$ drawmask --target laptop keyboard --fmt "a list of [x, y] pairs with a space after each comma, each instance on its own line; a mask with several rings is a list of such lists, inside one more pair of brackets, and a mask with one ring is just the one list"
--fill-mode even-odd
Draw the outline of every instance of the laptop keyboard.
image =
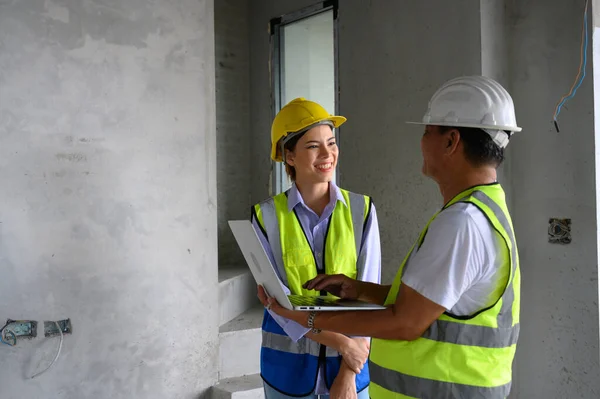
[[303, 296], [290, 296], [289, 298], [292, 305], [297, 306], [338, 306], [337, 299], [331, 298], [306, 297]]

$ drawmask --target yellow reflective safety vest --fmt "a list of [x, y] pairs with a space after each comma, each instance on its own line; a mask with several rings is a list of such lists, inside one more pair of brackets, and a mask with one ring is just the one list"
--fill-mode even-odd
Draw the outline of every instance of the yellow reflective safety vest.
[[400, 267], [386, 300], [385, 305], [395, 303], [404, 271], [410, 264], [409, 259], [412, 251], [417, 251], [425, 239], [428, 227], [439, 213], [458, 202], [466, 202], [477, 206], [485, 215], [504, 245], [500, 254], [504, 260], [502, 266], [510, 269], [508, 280], [497, 282], [504, 287], [502, 295], [493, 305], [470, 316], [456, 316], [446, 312], [438, 318], [418, 340], [408, 341], [373, 339], [369, 363], [371, 376], [370, 396], [375, 399], [390, 398], [418, 398], [425, 399], [476, 398], [497, 399], [506, 398], [510, 392], [513, 363], [519, 332], [520, 292], [520, 273], [517, 247], [511, 220], [506, 204], [504, 190], [497, 184], [477, 186], [460, 193], [430, 220]]
[[[363, 231], [371, 206], [371, 198], [339, 189], [347, 205], [338, 201], [330, 218], [325, 237], [323, 260], [324, 270], [318, 271], [314, 252], [311, 246], [295, 211], [288, 208], [287, 192], [273, 197], [254, 206], [252, 212], [268, 241], [280, 275], [293, 295], [318, 296], [318, 292], [306, 290], [301, 287], [305, 282], [317, 276], [317, 273], [342, 274], [354, 279], [357, 277], [357, 262], [362, 242]], [[330, 389], [339, 370], [342, 359], [337, 351], [304, 337], [294, 343], [266, 310], [262, 327], [261, 376], [265, 382], [280, 392], [290, 396], [306, 396], [314, 393], [320, 364], [325, 366], [325, 384]], [[366, 364], [361, 373], [356, 376], [356, 384], [358, 393], [369, 385], [369, 370]]]

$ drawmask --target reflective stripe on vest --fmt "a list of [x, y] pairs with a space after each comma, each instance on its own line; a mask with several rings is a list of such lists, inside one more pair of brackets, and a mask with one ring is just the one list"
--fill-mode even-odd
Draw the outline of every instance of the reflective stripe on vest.
[[[289, 353], [298, 354], [308, 354], [319, 357], [320, 352], [320, 344], [317, 342], [303, 337], [296, 342], [294, 342], [286, 336], [265, 331], [262, 331], [262, 336], [263, 346], [273, 349]], [[330, 347], [326, 347], [326, 357], [335, 357], [339, 356], [339, 353]]]
[[[369, 365], [370, 369], [371, 380], [379, 385], [387, 387], [395, 387], [395, 392], [402, 392], [398, 397], [428, 399], [441, 399], [445, 398], [452, 399], [458, 398], [463, 399], [479, 398], [486, 399], [492, 399], [496, 398], [503, 399], [507, 397], [510, 391], [511, 383], [496, 387], [489, 388], [432, 380], [425, 380], [421, 378], [395, 372], [392, 370], [386, 369], [371, 362]], [[371, 387], [370, 392], [372, 398], [377, 398], [378, 396], [373, 395]]]
[[[519, 332], [518, 316], [520, 281], [517, 248], [511, 223], [499, 203], [505, 207], [504, 193], [499, 185], [477, 187], [460, 194], [443, 209], [459, 201], [474, 204], [484, 213], [493, 227], [502, 237], [506, 245], [502, 253], [510, 258], [508, 283], [499, 301], [490, 307], [470, 317], [455, 317], [447, 312], [434, 322], [421, 338], [414, 341], [388, 341], [373, 339], [370, 362], [371, 382], [370, 395], [374, 398], [401, 398], [405, 397], [420, 398], [505, 398], [510, 391], [511, 367]], [[390, 291], [386, 304], [394, 303], [404, 270], [410, 257], [410, 253], [405, 259]], [[425, 227], [413, 249], [418, 248], [424, 239], [429, 225], [436, 218], [436, 213]]]

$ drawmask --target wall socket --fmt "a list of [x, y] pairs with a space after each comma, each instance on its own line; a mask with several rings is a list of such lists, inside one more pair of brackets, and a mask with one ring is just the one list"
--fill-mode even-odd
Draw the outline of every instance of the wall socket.
[[6, 332], [10, 332], [17, 338], [35, 338], [37, 335], [37, 322], [30, 320], [14, 320], [8, 319], [4, 328], [3, 333], [6, 337]]
[[45, 337], [50, 337], [60, 335], [60, 333], [56, 325], [57, 322], [63, 334], [72, 334], [72, 327], [70, 319], [66, 319], [55, 322], [53, 321], [44, 321], [44, 329]]

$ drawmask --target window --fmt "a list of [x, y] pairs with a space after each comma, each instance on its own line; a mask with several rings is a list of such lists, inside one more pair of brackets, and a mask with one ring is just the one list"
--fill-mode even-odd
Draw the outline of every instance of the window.
[[[271, 21], [271, 39], [272, 61], [273, 117], [287, 103], [297, 97], [303, 97], [319, 103], [331, 113], [337, 113], [337, 45], [336, 41], [337, 33], [337, 2], [327, 1], [275, 19]], [[285, 172], [284, 163], [275, 163], [273, 168], [272, 195], [277, 194], [288, 189], [291, 183]]]

